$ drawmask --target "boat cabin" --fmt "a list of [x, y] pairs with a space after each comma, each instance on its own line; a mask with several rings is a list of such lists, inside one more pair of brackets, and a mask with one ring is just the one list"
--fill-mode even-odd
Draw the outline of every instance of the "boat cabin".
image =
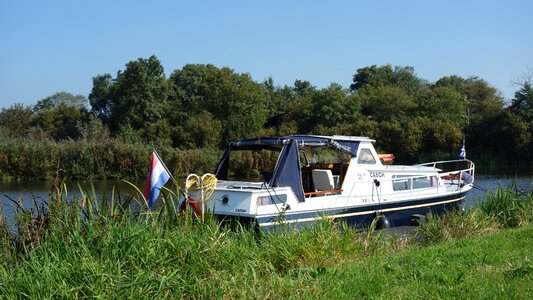
[[[372, 144], [373, 140], [365, 137], [343, 136], [287, 136], [283, 137], [271, 137], [250, 139], [231, 143], [225, 152], [217, 167], [215, 174], [219, 180], [237, 179], [235, 181], [246, 181], [246, 178], [234, 178], [242, 172], [242, 168], [250, 169], [240, 164], [230, 173], [232, 156], [240, 151], [247, 150], [257, 153], [256, 160], [262, 162], [260, 173], [264, 184], [269, 187], [290, 186], [300, 201], [305, 201], [305, 198], [331, 194], [341, 193], [350, 164], [362, 165], [366, 168], [371, 167], [383, 168], [383, 166]], [[244, 158], [236, 155], [238, 160]]]

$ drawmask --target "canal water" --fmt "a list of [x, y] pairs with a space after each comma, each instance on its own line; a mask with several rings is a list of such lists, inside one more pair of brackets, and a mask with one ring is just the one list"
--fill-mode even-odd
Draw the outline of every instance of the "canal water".
[[[33, 202], [40, 203], [47, 200], [53, 188], [53, 182], [49, 181], [37, 181], [33, 182], [0, 182], [0, 201], [3, 216], [11, 223], [16, 210], [16, 206], [13, 201], [21, 200], [24, 207], [28, 208], [32, 206]], [[464, 206], [469, 207], [473, 205], [478, 201], [482, 201], [487, 191], [495, 191], [498, 186], [503, 187], [509, 187], [513, 185], [519, 190], [524, 191], [528, 191], [533, 190], [533, 175], [517, 177], [508, 177], [500, 175], [477, 175], [475, 182], [476, 188], [472, 189], [467, 196]], [[105, 191], [109, 201], [113, 185], [115, 188], [115, 199], [118, 192], [124, 197], [131, 195], [138, 196], [138, 192], [130, 185], [124, 182], [118, 181], [108, 181], [98, 180], [93, 182], [85, 181], [73, 181], [67, 183], [67, 196], [69, 200], [80, 199], [82, 191], [91, 197], [96, 193], [98, 198]], [[142, 192], [144, 182], [139, 181], [134, 183]]]

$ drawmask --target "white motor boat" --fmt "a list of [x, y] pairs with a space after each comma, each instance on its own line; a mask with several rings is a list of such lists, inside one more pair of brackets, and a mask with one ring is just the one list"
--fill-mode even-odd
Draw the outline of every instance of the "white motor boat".
[[[307, 225], [324, 218], [342, 220], [359, 228], [367, 228], [376, 217], [382, 217], [386, 225], [397, 226], [409, 225], [425, 217], [428, 213], [439, 214], [459, 207], [474, 184], [474, 163], [467, 159], [434, 162], [407, 166], [403, 165], [390, 165], [382, 163], [373, 146], [374, 140], [366, 137], [346, 136], [322, 136], [294, 135], [292, 136], [254, 138], [230, 143], [219, 163], [215, 172], [218, 181], [211, 197], [205, 201], [205, 208], [219, 220], [235, 220], [252, 223], [267, 229], [282, 224]], [[231, 179], [242, 172], [242, 164], [232, 167], [236, 159], [255, 156], [259, 162], [254, 167], [265, 168], [262, 179], [252, 180]], [[242, 151], [251, 153], [248, 157]]]

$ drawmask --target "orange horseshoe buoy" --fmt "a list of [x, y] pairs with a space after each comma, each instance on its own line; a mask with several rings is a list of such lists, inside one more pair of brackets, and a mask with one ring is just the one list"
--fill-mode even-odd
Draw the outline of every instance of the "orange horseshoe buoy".
[[179, 212], [181, 214], [185, 213], [187, 201], [191, 207], [192, 208], [195, 215], [197, 217], [201, 216], [201, 213], [200, 202], [195, 200], [190, 197], [187, 198], [189, 199], [186, 199], [181, 203]]

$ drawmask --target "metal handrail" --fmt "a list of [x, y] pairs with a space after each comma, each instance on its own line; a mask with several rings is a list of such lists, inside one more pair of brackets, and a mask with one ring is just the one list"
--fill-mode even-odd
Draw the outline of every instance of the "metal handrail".
[[[410, 180], [410, 186], [409, 191], [411, 196], [416, 189], [413, 188], [414, 179], [420, 178], [424, 178], [430, 176], [435, 176], [440, 177], [439, 180], [442, 180], [442, 177], [448, 175], [457, 174], [459, 175], [457, 187], [457, 191], [461, 189], [461, 185], [460, 183], [463, 179], [463, 172], [467, 172], [474, 178], [475, 169], [475, 165], [472, 161], [468, 160], [461, 159], [459, 160], [453, 160], [433, 162], [425, 163], [419, 165], [433, 165], [435, 167], [436, 164], [440, 164], [462, 162], [468, 162], [468, 167], [445, 172], [439, 172], [434, 175], [425, 174], [421, 175], [416, 175], [407, 177], [403, 177], [399, 180]], [[380, 179], [380, 183], [388, 182], [392, 183], [399, 179]], [[441, 193], [440, 184], [435, 187], [429, 187], [431, 188], [435, 188], [437, 195]], [[362, 183], [369, 183], [374, 184], [373, 180], [366, 180]], [[355, 181], [353, 185], [357, 184]]]

